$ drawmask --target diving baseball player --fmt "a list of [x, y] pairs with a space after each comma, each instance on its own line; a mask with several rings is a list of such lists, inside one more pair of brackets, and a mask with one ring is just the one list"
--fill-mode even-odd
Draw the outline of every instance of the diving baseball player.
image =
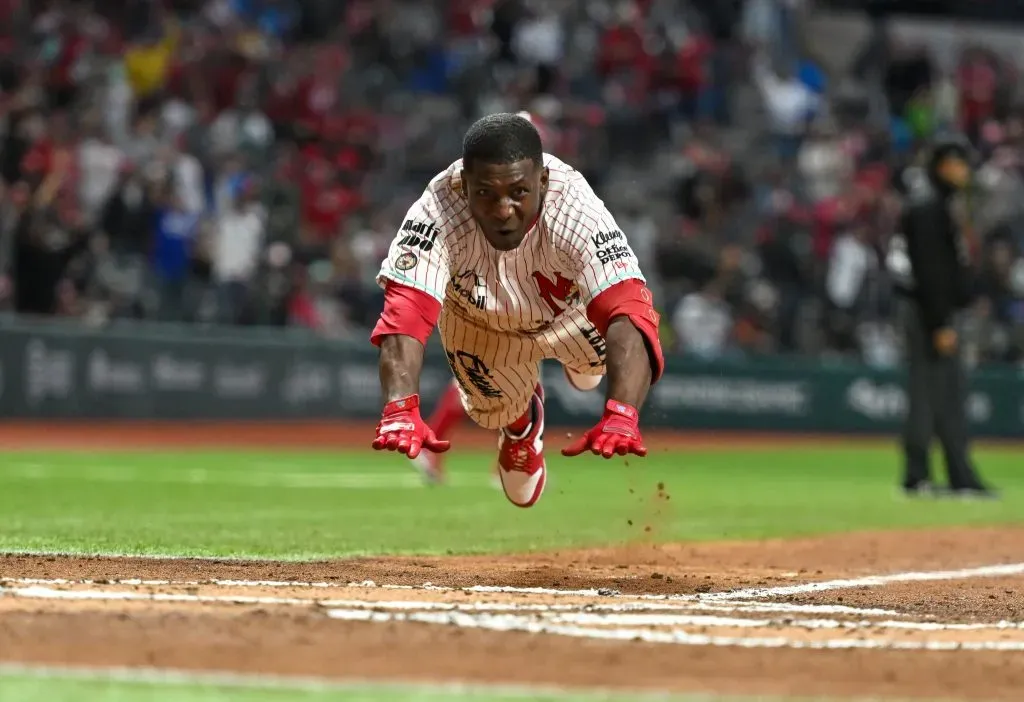
[[638, 424], [640, 409], [652, 384], [660, 377], [664, 363], [658, 335], [659, 318], [634, 254], [610, 213], [579, 172], [543, 151], [537, 128], [518, 114], [500, 113], [478, 120], [465, 135], [462, 158], [436, 176], [408, 212], [377, 277], [385, 292], [385, 308], [370, 338], [380, 349], [380, 376], [385, 404], [372, 447], [400, 452], [415, 459], [423, 449], [438, 453], [448, 450], [450, 442], [439, 440], [420, 417], [418, 384], [426, 341], [436, 324], [467, 415], [481, 427], [499, 430], [498, 471], [506, 497], [517, 506], [530, 507], [540, 498], [547, 478], [543, 452], [544, 392], [538, 381], [540, 360], [547, 358], [561, 362], [570, 381], [580, 389], [593, 389], [607, 373], [607, 403], [599, 423], [561, 453], [572, 457], [588, 450], [605, 457], [647, 453]]

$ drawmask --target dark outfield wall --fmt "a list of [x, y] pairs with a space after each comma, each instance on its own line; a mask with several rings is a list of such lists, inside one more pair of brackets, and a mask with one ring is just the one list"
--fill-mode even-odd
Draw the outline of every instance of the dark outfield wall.
[[[284, 419], [377, 418], [380, 406], [376, 350], [368, 344], [343, 344], [305, 337], [290, 337], [283, 331], [181, 332], [165, 328], [88, 331], [52, 326], [22, 325], [0, 329], [0, 416], [5, 418]], [[644, 412], [644, 424], [666, 428], [885, 433], [897, 431], [906, 403], [899, 373], [848, 365], [827, 365], [806, 361], [771, 361], [709, 364], [670, 358], [664, 379], [655, 386]], [[1024, 436], [1024, 373], [1007, 369], [974, 373], [968, 409], [974, 432], [979, 436], [1016, 437]], [[587, 426], [601, 413], [602, 392], [581, 393], [568, 386], [557, 363], [544, 366], [550, 425]], [[442, 352], [431, 343], [421, 388], [429, 407], [451, 377]]]

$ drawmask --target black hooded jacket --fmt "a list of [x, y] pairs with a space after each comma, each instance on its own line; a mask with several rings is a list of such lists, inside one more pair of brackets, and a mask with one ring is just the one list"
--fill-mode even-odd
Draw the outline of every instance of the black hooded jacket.
[[953, 189], [938, 176], [936, 170], [938, 163], [953, 151], [969, 159], [965, 148], [955, 143], [937, 145], [928, 163], [925, 176], [914, 179], [908, 190], [899, 231], [893, 238], [886, 264], [898, 290], [916, 302], [927, 331], [932, 332], [951, 325], [954, 313], [970, 304], [973, 296], [973, 278], [970, 266], [969, 248], [963, 232], [952, 211]]

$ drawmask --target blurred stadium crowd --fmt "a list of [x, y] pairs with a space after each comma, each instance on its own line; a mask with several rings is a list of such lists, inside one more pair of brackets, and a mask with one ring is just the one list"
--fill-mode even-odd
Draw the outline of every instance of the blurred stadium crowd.
[[968, 352], [973, 361], [1021, 362], [1024, 345], [1024, 119], [1014, 58], [967, 46], [950, 64], [875, 32], [848, 74], [830, 76], [804, 47], [802, 21], [806, 0], [0, 0], [0, 307], [20, 313], [77, 317], [92, 325], [141, 317], [204, 324], [286, 325], [336, 337], [364, 338], [383, 304], [373, 277], [406, 208], [432, 176], [458, 156], [464, 127], [485, 112], [529, 109], [539, 122], [547, 148], [584, 172], [609, 204], [634, 246], [663, 310], [667, 348], [705, 358], [790, 352], [854, 356], [881, 366], [896, 362], [900, 343], [891, 321], [892, 292], [884, 274], [884, 250], [900, 208], [901, 192], [928, 137], [943, 129], [963, 129], [974, 141], [984, 162], [969, 207], [980, 281]]

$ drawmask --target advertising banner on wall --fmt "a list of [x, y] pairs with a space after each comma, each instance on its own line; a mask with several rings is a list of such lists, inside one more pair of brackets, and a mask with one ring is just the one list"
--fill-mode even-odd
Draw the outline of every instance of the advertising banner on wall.
[[[36, 326], [0, 329], [0, 416], [7, 418], [282, 419], [378, 418], [381, 406], [376, 349], [370, 345], [273, 335], [196, 336], [136, 331], [101, 332]], [[880, 433], [897, 432], [908, 407], [901, 373], [854, 365], [828, 365], [806, 361], [699, 362], [670, 357], [663, 378], [652, 390], [643, 411], [643, 424], [670, 429]], [[1012, 438], [1024, 435], [1024, 375], [1014, 369], [974, 372], [967, 411], [975, 435]], [[543, 366], [549, 425], [582, 426], [591, 425], [602, 412], [604, 384], [595, 392], [581, 392], [570, 386], [557, 362]], [[452, 378], [442, 350], [435, 342], [429, 346], [420, 385], [425, 404], [429, 408]]]

